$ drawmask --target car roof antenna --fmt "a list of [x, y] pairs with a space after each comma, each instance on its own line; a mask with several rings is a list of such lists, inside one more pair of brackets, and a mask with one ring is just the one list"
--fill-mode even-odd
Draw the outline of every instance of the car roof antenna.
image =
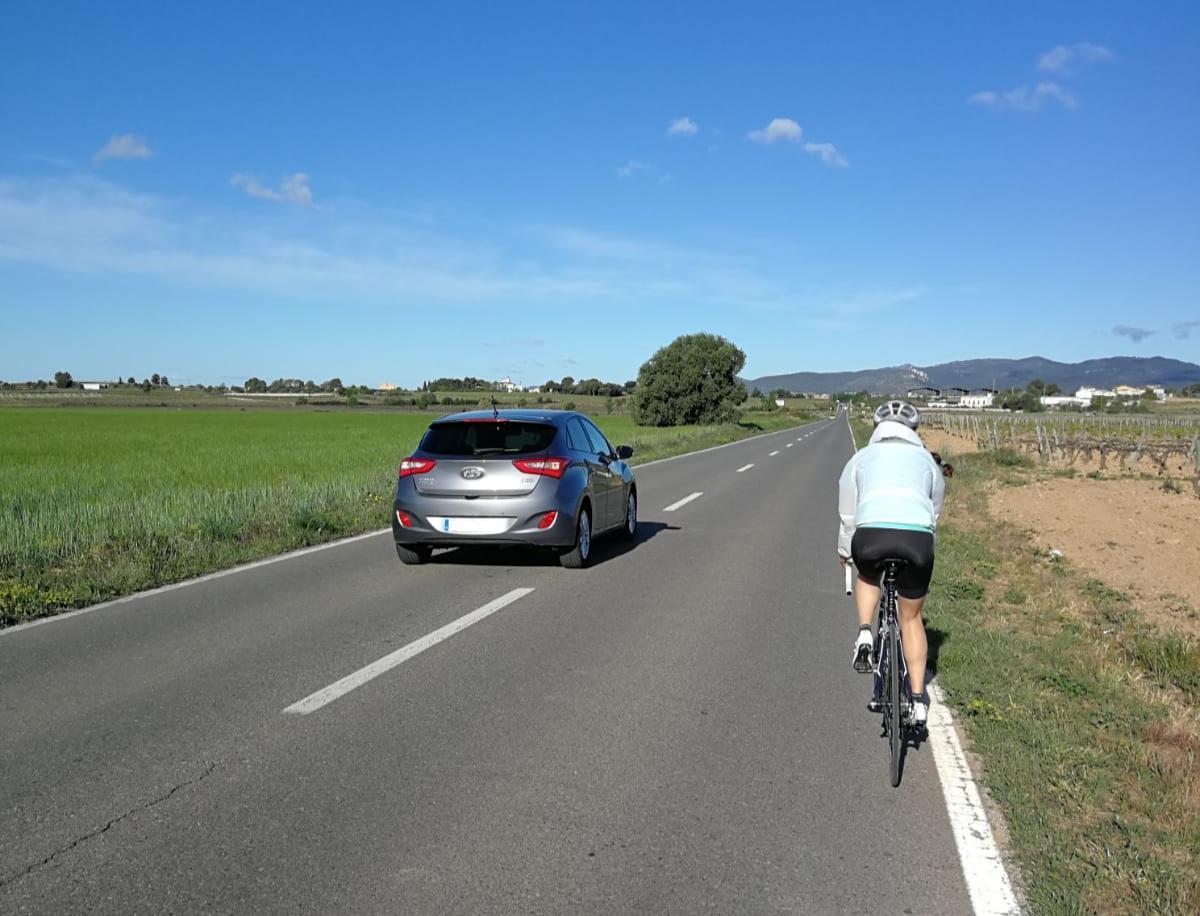
[[491, 397], [491, 404], [493, 412], [493, 417], [495, 421], [499, 421], [499, 414], [497, 402], [494, 393]]

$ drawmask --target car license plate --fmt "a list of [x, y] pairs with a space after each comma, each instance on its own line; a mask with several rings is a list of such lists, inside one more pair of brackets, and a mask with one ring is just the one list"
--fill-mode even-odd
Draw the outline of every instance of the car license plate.
[[499, 517], [432, 517], [428, 519], [435, 531], [448, 534], [475, 535], [492, 535], [504, 533], [511, 527], [516, 519]]

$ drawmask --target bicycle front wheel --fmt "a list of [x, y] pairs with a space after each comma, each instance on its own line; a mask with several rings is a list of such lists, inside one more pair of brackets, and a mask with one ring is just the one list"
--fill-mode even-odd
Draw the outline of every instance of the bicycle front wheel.
[[890, 777], [892, 787], [897, 787], [900, 781], [901, 759], [903, 748], [902, 719], [901, 710], [902, 704], [900, 678], [900, 651], [898, 627], [893, 624], [889, 627], [888, 642], [889, 667], [887, 688], [890, 700], [887, 707], [890, 754]]

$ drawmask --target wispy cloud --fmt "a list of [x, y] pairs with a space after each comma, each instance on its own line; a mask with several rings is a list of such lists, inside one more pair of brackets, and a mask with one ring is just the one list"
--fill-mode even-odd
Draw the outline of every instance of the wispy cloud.
[[653, 178], [659, 186], [672, 182], [672, 174], [664, 170], [653, 163], [636, 160], [630, 160], [625, 164], [617, 169], [616, 174], [619, 179], [629, 179], [640, 174], [645, 178]]
[[1200, 320], [1190, 320], [1172, 324], [1171, 328], [1173, 336], [1178, 339], [1189, 339], [1192, 330], [1196, 328], [1200, 328]]
[[848, 162], [832, 143], [813, 143], [804, 143], [805, 152], [819, 156], [824, 164], [834, 167], [848, 167]]
[[1039, 55], [1037, 62], [1037, 69], [1044, 72], [1060, 74], [1069, 74], [1077, 64], [1111, 62], [1114, 58], [1113, 52], [1106, 47], [1085, 42], [1080, 42], [1069, 45], [1059, 45]]
[[1156, 333], [1154, 330], [1125, 325], [1117, 325], [1112, 328], [1114, 335], [1126, 337], [1135, 343], [1138, 343]]
[[308, 183], [310, 176], [302, 172], [296, 172], [283, 178], [278, 189], [268, 187], [259, 182], [257, 178], [236, 172], [229, 181], [232, 186], [242, 188], [249, 195], [256, 198], [283, 203], [291, 203], [303, 206], [312, 206], [313, 200], [312, 193]]
[[666, 132], [668, 136], [693, 136], [699, 131], [699, 125], [688, 117], [685, 116], [674, 119], [668, 127]]
[[151, 151], [146, 141], [143, 137], [133, 134], [113, 135], [103, 147], [93, 155], [93, 162], [97, 165], [109, 159], [144, 159], [151, 156]]
[[1074, 109], [1078, 105], [1076, 98], [1059, 84], [1051, 81], [1042, 81], [1032, 88], [1023, 85], [1010, 90], [999, 92], [990, 90], [978, 92], [969, 97], [968, 102], [993, 110], [1007, 110], [1027, 112], [1038, 112], [1048, 103], [1053, 102], [1067, 109]]
[[753, 142], [765, 145], [773, 144], [779, 141], [800, 142], [802, 135], [802, 129], [797, 122], [789, 118], [774, 118], [763, 128], [749, 132], [748, 137]]
[[150, 280], [186, 290], [215, 290], [259, 301], [269, 297], [296, 303], [351, 303], [366, 308], [451, 305], [468, 309], [515, 302], [528, 307], [637, 303], [639, 308], [672, 310], [683, 316], [704, 305], [798, 315], [844, 314], [920, 293], [857, 293], [852, 289], [831, 293], [810, 289], [768, 263], [751, 247], [694, 247], [574, 227], [496, 226], [483, 237], [452, 236], [431, 222], [363, 209], [334, 211], [320, 223], [280, 223], [258, 209], [212, 210], [178, 199], [133, 192], [114, 183], [79, 174], [64, 178], [0, 177], [0, 261], [36, 265], [57, 273]]

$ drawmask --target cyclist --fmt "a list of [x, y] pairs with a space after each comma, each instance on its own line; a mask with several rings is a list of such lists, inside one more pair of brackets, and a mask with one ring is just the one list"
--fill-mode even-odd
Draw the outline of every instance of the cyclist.
[[855, 592], [859, 629], [850, 658], [855, 671], [870, 673], [872, 644], [871, 621], [880, 599], [880, 577], [885, 559], [900, 559], [907, 562], [897, 577], [898, 611], [903, 648], [913, 699], [911, 717], [914, 725], [924, 726], [930, 704], [924, 688], [927, 644], [921, 612], [934, 567], [934, 532], [944, 494], [943, 471], [916, 433], [920, 415], [912, 405], [895, 399], [880, 406], [874, 414], [875, 429], [867, 445], [848, 460], [839, 481], [839, 513], [841, 521], [838, 543], [839, 560], [843, 568], [851, 557], [858, 571]]

